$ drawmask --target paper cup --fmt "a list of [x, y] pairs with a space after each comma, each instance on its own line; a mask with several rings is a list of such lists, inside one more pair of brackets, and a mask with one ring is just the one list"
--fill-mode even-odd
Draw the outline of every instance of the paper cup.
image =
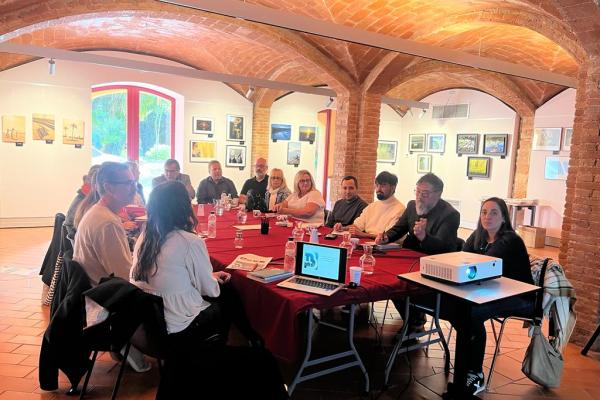
[[350, 281], [355, 283], [356, 285], [360, 285], [361, 276], [362, 272], [362, 268], [357, 266], [352, 266], [354, 267], [350, 267]]

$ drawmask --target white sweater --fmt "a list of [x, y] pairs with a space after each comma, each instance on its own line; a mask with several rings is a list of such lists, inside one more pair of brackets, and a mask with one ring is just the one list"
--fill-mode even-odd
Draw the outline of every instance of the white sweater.
[[[194, 234], [180, 230], [170, 232], [164, 243], [156, 260], [157, 268], [149, 273], [148, 282], [129, 280], [146, 292], [162, 297], [163, 301], [166, 325], [168, 333], [177, 333], [187, 328], [197, 315], [211, 305], [201, 296], [218, 297], [220, 293], [219, 284], [212, 274], [212, 267], [204, 241]], [[143, 239], [143, 235], [138, 239], [134, 252], [133, 267], [137, 264], [138, 251]]]
[[405, 206], [398, 199], [393, 196], [383, 201], [376, 201], [368, 205], [362, 212], [359, 217], [355, 218], [354, 224], [358, 229], [364, 232], [375, 235], [386, 231], [392, 227], [404, 212]]

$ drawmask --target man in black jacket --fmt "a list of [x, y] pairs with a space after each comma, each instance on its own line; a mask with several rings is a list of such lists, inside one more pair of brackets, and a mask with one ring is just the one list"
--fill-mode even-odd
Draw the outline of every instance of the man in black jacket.
[[[460, 213], [447, 202], [441, 199], [443, 188], [443, 181], [433, 173], [427, 173], [417, 181], [415, 192], [415, 199], [409, 202], [405, 211], [398, 221], [392, 228], [376, 237], [376, 244], [383, 244], [396, 241], [406, 235], [403, 247], [431, 255], [457, 251], [457, 232], [460, 222]], [[413, 312], [409, 318], [409, 333], [422, 331], [425, 320], [425, 314]], [[395, 299], [394, 304], [402, 315], [404, 312], [404, 299]]]

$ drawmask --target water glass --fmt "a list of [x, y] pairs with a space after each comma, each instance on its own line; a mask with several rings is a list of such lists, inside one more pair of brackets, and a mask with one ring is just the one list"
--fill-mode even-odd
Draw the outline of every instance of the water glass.
[[208, 223], [206, 222], [200, 222], [198, 225], [198, 235], [202, 237], [207, 237], [208, 235]]
[[217, 204], [217, 206], [215, 208], [215, 212], [217, 216], [222, 216], [224, 211], [224, 209], [222, 205], [221, 204]]
[[257, 209], [254, 209], [253, 212], [253, 216], [256, 218], [260, 217], [261, 213], [261, 211]]
[[247, 214], [245, 211], [241, 210], [237, 213], [237, 219], [238, 223], [243, 224], [245, 224], [247, 220]]
[[234, 241], [234, 246], [236, 249], [240, 249], [243, 248], [243, 238], [242, 231], [236, 231]]

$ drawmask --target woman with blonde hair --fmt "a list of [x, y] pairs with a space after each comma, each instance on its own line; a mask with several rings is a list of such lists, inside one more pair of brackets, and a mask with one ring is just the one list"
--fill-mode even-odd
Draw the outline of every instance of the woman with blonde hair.
[[281, 214], [287, 214], [298, 219], [309, 223], [322, 225], [324, 222], [324, 212], [325, 202], [320, 192], [315, 187], [314, 179], [308, 170], [300, 170], [296, 175], [294, 181], [294, 192], [281, 203], [275, 205], [275, 211]]
[[269, 175], [269, 179], [266, 193], [265, 194], [265, 202], [268, 210], [275, 210], [275, 206], [279, 204], [285, 200], [291, 193], [290, 189], [288, 187], [282, 170], [278, 168], [273, 168]]

